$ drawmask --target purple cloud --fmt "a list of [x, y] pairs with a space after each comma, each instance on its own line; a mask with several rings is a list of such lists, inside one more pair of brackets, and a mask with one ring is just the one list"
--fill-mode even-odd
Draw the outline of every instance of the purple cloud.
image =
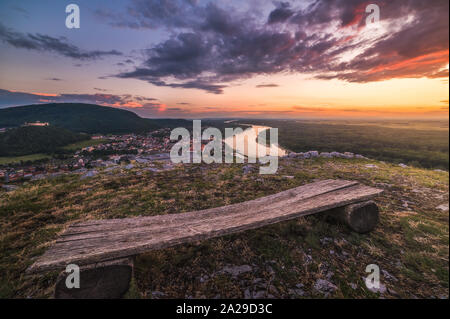
[[317, 0], [304, 7], [296, 2], [280, 2], [263, 18], [251, 11], [243, 12], [229, 7], [225, 9], [214, 3], [200, 4], [195, 2], [178, 0], [154, 1], [134, 0], [125, 19], [129, 18], [140, 28], [163, 28], [170, 31], [170, 36], [144, 52], [145, 58], [135, 69], [115, 75], [120, 78], [135, 78], [160, 86], [200, 89], [210, 93], [219, 94], [233, 81], [245, 79], [258, 75], [267, 75], [283, 73], [296, 73], [309, 74], [319, 79], [338, 79], [359, 83], [405, 77], [418, 78], [422, 77], [435, 78], [448, 76], [448, 70], [449, 24], [448, 20], [449, 4], [447, 0], [388, 0], [375, 1], [381, 9], [381, 21], [369, 28], [365, 25], [367, 0]]

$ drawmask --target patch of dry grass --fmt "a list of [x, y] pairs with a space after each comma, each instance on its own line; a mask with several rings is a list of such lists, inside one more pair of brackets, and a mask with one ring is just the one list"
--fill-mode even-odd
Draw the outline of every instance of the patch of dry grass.
[[[369, 298], [378, 296], [366, 289], [363, 280], [366, 265], [374, 263], [387, 273], [382, 275], [382, 281], [388, 289], [383, 297], [427, 298], [448, 296], [448, 213], [437, 209], [437, 205], [448, 202], [448, 173], [412, 168], [403, 169], [396, 166], [375, 161], [330, 159], [304, 160], [286, 159], [280, 162], [278, 175], [258, 175], [257, 170], [244, 176], [241, 165], [185, 165], [171, 171], [156, 173], [141, 170], [119, 171], [113, 174], [104, 172], [93, 178], [81, 180], [75, 175], [29, 183], [10, 193], [0, 192], [0, 297], [50, 297], [57, 273], [31, 277], [25, 275], [25, 270], [71, 222], [84, 220], [178, 213], [220, 206], [252, 199], [308, 183], [316, 179], [337, 178], [354, 180], [387, 190], [377, 200], [381, 210], [380, 226], [369, 234], [362, 235], [350, 232], [345, 226], [329, 222], [322, 216], [311, 216], [238, 234], [175, 247], [142, 255], [137, 258], [132, 296], [148, 298], [160, 297], [235, 298], [257, 293], [264, 297], [291, 298], [325, 297], [312, 288], [318, 279], [327, 279], [339, 288], [328, 296], [338, 298]], [[252, 270], [235, 277], [220, 270], [238, 265], [249, 265]], [[376, 164], [378, 168], [365, 168], [368, 163]], [[283, 178], [287, 175], [294, 179]]]

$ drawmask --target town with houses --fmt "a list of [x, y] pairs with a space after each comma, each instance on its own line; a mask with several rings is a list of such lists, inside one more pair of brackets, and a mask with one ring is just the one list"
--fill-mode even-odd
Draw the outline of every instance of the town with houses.
[[[145, 134], [105, 135], [97, 135], [91, 136], [93, 146], [88, 146], [75, 151], [64, 158], [55, 158], [4, 165], [0, 165], [0, 190], [12, 191], [18, 188], [20, 184], [24, 182], [56, 177], [66, 174], [80, 174], [82, 178], [94, 177], [101, 168], [110, 171], [119, 167], [128, 170], [138, 166], [150, 171], [156, 172], [171, 169], [176, 165], [170, 159], [170, 150], [176, 141], [170, 141], [170, 128], [164, 128]], [[282, 157], [289, 158], [301, 158], [306, 159], [318, 157], [331, 158], [367, 158], [358, 154], [349, 153], [308, 151], [303, 153], [288, 152]], [[48, 126], [48, 123], [40, 122], [26, 123], [22, 126]], [[200, 144], [202, 151], [208, 141], [203, 139]], [[245, 174], [251, 165], [246, 165], [244, 171]], [[191, 139], [190, 151], [192, 156], [193, 147]]]
[[169, 156], [170, 149], [175, 142], [171, 142], [169, 137], [170, 131], [167, 127], [144, 135], [131, 134], [121, 135], [112, 135], [104, 136], [100, 135], [92, 136], [92, 140], [98, 140], [99, 144], [82, 148], [63, 159], [54, 158], [41, 161], [0, 165], [0, 184], [4, 190], [14, 190], [20, 182], [25, 182], [29, 180], [36, 180], [55, 177], [65, 174], [74, 173], [78, 173], [86, 177], [94, 176], [99, 168], [110, 168], [122, 166], [126, 169], [130, 169], [137, 165], [143, 165], [154, 166], [153, 163], [158, 162], [162, 163], [162, 168], [149, 167], [150, 170], [157, 171], [161, 169], [168, 169], [172, 167]]

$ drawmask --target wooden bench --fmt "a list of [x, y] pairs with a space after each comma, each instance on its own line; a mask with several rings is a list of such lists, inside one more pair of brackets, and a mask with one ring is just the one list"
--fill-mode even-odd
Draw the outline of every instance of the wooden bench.
[[68, 289], [65, 284], [66, 271], [62, 272], [57, 281], [55, 292], [55, 298], [118, 298], [128, 289], [133, 267], [133, 256], [143, 253], [176, 245], [235, 233], [297, 218], [303, 216], [328, 211], [330, 215], [344, 222], [356, 232], [367, 232], [373, 229], [378, 221], [378, 208], [371, 199], [383, 191], [351, 181], [339, 180], [323, 180], [257, 199], [232, 205], [185, 213], [133, 218], [88, 221], [71, 225], [27, 271], [31, 273], [65, 269], [68, 264], [75, 264], [80, 267], [80, 288]]

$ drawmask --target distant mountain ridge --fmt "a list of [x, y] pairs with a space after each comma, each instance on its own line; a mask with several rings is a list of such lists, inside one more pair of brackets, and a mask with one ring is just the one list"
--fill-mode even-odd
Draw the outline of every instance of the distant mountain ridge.
[[4, 109], [0, 109], [0, 128], [5, 127], [17, 127], [27, 122], [47, 122], [52, 126], [64, 128], [74, 132], [80, 132], [92, 134], [98, 133], [109, 134], [139, 133], [152, 131], [161, 128], [156, 120], [142, 118], [133, 112], [112, 107], [101, 106], [92, 104], [72, 103], [52, 103], [50, 104], [42, 104], [12, 107]]

